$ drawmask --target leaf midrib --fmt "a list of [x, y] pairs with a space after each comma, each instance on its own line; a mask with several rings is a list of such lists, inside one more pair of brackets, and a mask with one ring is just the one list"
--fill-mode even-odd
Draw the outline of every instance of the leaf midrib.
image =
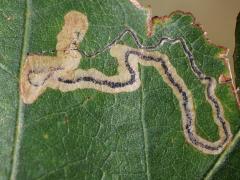
[[[19, 153], [21, 145], [21, 138], [23, 133], [24, 113], [25, 106], [21, 99], [20, 92], [19, 93], [19, 103], [16, 117], [16, 121], [15, 134], [13, 147], [12, 160], [11, 170], [9, 178], [11, 180], [16, 180], [19, 162]], [[32, 4], [31, 0], [25, 0], [25, 9], [24, 14], [25, 14], [24, 18], [23, 33], [23, 38], [22, 45], [20, 65], [19, 75], [19, 79], [20, 79], [22, 66], [23, 66], [27, 52], [29, 44], [30, 24], [31, 8]]]
[[144, 98], [145, 100], [144, 95], [144, 83], [143, 79], [144, 77], [143, 75], [144, 71], [142, 67], [140, 67], [141, 77], [141, 82], [142, 80], [141, 85], [141, 113], [140, 111], [141, 115], [141, 120], [143, 135], [144, 152], [145, 166], [145, 168], [147, 180], [149, 180], [151, 179], [149, 163], [149, 154], [148, 137], [146, 124], [145, 115], [145, 105]]

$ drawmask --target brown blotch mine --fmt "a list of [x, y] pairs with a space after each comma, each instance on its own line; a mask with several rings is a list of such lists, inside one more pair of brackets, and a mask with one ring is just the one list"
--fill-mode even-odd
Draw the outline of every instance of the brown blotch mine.
[[77, 68], [79, 64], [81, 58], [81, 54], [77, 50], [78, 47], [88, 29], [88, 22], [87, 17], [83, 14], [79, 12], [75, 11], [71, 11], [65, 15], [64, 20], [64, 25], [61, 31], [57, 37], [57, 43], [56, 48], [57, 52], [57, 56], [53, 57], [51, 56], [35, 55], [31, 55], [27, 56], [26, 61], [23, 68], [21, 73], [20, 86], [21, 96], [24, 103], [29, 104], [33, 103], [46, 89], [51, 83], [51, 88], [58, 88], [54, 78], [57, 74], [59, 75]]

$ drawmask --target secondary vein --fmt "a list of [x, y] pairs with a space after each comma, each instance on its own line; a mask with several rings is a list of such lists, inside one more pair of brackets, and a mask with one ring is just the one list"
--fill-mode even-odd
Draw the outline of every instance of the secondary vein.
[[[19, 103], [16, 121], [15, 135], [13, 151], [12, 158], [12, 167], [10, 175], [10, 180], [15, 180], [17, 176], [19, 163], [19, 153], [21, 146], [21, 142], [23, 131], [24, 116], [24, 112], [25, 106], [21, 99], [20, 94], [19, 95]], [[25, 0], [25, 11], [24, 28], [24, 32], [22, 48], [20, 65], [20, 69], [19, 76], [21, 76], [21, 70], [23, 66], [24, 62], [26, 58], [28, 47], [29, 38], [30, 26], [31, 6], [32, 3], [31, 0]]]
[[145, 169], [147, 177], [148, 180], [150, 180], [151, 179], [149, 163], [149, 154], [148, 139], [147, 128], [145, 118], [145, 111], [144, 94], [144, 84], [143, 80], [144, 81], [143, 77], [144, 77], [143, 75], [144, 71], [141, 66], [141, 77], [142, 81], [141, 88], [141, 120], [143, 133], [144, 145], [145, 162], [145, 167], [146, 165]]

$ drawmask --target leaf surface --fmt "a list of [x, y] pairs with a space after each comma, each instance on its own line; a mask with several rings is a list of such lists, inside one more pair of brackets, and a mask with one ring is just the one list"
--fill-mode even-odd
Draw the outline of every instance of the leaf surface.
[[[230, 147], [226, 152], [221, 155], [221, 158], [219, 158], [219, 162], [215, 166], [209, 174], [209, 179], [237, 179], [240, 177], [240, 173], [239, 169], [240, 165], [239, 164], [240, 156], [239, 152], [240, 146], [240, 132], [239, 130], [230, 146]], [[235, 46], [234, 61], [236, 76], [236, 84], [238, 88], [239, 86], [239, 71], [240, 65], [239, 67], [240, 57], [240, 13], [237, 18], [236, 28], [235, 35]]]
[[[132, 29], [137, 35], [142, 43], [146, 45], [156, 44], [160, 37], [183, 38], [194, 56], [197, 65], [205, 74], [218, 80], [221, 74], [227, 74], [227, 70], [220, 56], [225, 50], [209, 43], [206, 39], [202, 30], [194, 25], [195, 21], [190, 14], [175, 12], [166, 18], [156, 18], [151, 22], [155, 24], [151, 38], [147, 36], [149, 25], [147, 29], [148, 11], [135, 6], [130, 0], [115, 1], [111, 0], [96, 1], [84, 0], [74, 0], [68, 1], [46, 0], [40, 1], [35, 0], [1, 1], [3, 6], [0, 18], [1, 45], [0, 50], [0, 80], [1, 84], [0, 95], [0, 132], [1, 136], [0, 145], [0, 161], [6, 163], [0, 163], [0, 179], [133, 179], [200, 179], [208, 175], [211, 170], [222, 155], [211, 155], [203, 153], [187, 142], [183, 132], [182, 117], [179, 101], [169, 85], [153, 66], [139, 66], [141, 87], [132, 92], [111, 94], [89, 89], [81, 89], [69, 92], [63, 92], [49, 88], [32, 104], [26, 105], [22, 102], [18, 88], [21, 69], [28, 54], [41, 53], [52, 56], [57, 54], [51, 50], [56, 49], [57, 35], [61, 30], [64, 24], [64, 16], [71, 10], [79, 11], [88, 17], [89, 28], [79, 48], [85, 52], [93, 52], [102, 48], [113, 40], [126, 28]], [[172, 44], [167, 43], [155, 50], [167, 55], [169, 60], [192, 94], [196, 113], [196, 126], [197, 134], [208, 141], [215, 141], [219, 139], [218, 128], [214, 122], [213, 111], [205, 96], [206, 86], [202, 84], [193, 72], [180, 43]], [[236, 134], [239, 129], [239, 112], [235, 98], [229, 85], [217, 83], [215, 92], [224, 109], [224, 115], [231, 127], [231, 133]], [[93, 58], [83, 58], [79, 67], [83, 69], [95, 68], [109, 76], [117, 74], [118, 62], [106, 51]], [[118, 43], [137, 48], [136, 44], [131, 36], [127, 35]]]

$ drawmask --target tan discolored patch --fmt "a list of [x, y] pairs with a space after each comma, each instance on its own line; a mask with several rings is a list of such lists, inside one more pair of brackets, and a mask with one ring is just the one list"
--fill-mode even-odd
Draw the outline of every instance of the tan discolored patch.
[[56, 49], [58, 52], [65, 51], [71, 49], [75, 49], [82, 40], [86, 33], [88, 29], [88, 21], [86, 16], [79, 12], [75, 11], [71, 11], [65, 15], [64, 20], [64, 25], [61, 31], [58, 35], [57, 38], [57, 42]]
[[78, 66], [81, 58], [81, 54], [76, 50], [88, 29], [88, 22], [87, 17], [83, 14], [79, 12], [75, 11], [71, 11], [66, 14], [64, 20], [65, 20], [64, 25], [61, 31], [57, 37], [57, 46], [56, 44], [57, 55], [56, 57], [39, 55], [29, 55], [26, 60], [21, 75], [20, 89], [22, 98], [25, 103], [29, 104], [34, 102], [49, 86], [56, 89], [58, 88], [54, 78], [55, 77], [67, 71], [75, 70]]
[[[221, 103], [215, 94], [215, 90], [217, 83], [215, 79], [207, 76], [200, 70], [196, 64], [193, 56], [184, 39], [180, 38], [174, 39], [167, 37], [160, 39], [158, 43], [154, 46], [147, 47], [142, 45], [135, 32], [130, 29], [124, 30], [115, 40], [91, 55], [89, 55], [84, 52], [79, 52], [78, 47], [88, 29], [88, 22], [86, 16], [79, 12], [71, 11], [64, 17], [65, 23], [61, 31], [57, 37], [57, 56], [53, 57], [49, 56], [35, 55], [29, 55], [27, 58], [21, 74], [21, 95], [24, 103], [30, 104], [34, 102], [47, 88], [58, 89], [63, 92], [72, 91], [78, 89], [94, 89], [98, 91], [109, 93], [118, 93], [135, 91], [140, 87], [141, 83], [138, 65], [147, 66], [152, 66], [158, 70], [160, 76], [162, 76], [164, 81], [172, 90], [178, 100], [182, 115], [182, 125], [185, 137], [187, 142], [202, 152], [208, 154], [220, 154], [230, 141], [232, 137], [230, 127], [224, 116], [224, 112]], [[176, 70], [170, 62], [169, 57], [154, 50], [167, 42], [172, 44], [181, 43], [184, 52], [190, 63], [191, 69], [202, 84], [206, 87], [205, 94], [206, 99], [212, 107], [214, 120], [219, 130], [219, 140], [215, 142], [211, 142], [199, 136], [196, 131], [196, 116], [193, 98], [183, 79], [178, 75]], [[118, 62], [118, 74], [113, 76], [108, 76], [95, 69], [85, 70], [78, 68], [82, 55], [91, 57], [103, 52], [110, 49], [110, 55], [116, 58]], [[121, 45], [117, 44], [120, 39], [127, 34], [130, 34], [138, 47], [138, 49], [132, 48], [125, 45]]]

